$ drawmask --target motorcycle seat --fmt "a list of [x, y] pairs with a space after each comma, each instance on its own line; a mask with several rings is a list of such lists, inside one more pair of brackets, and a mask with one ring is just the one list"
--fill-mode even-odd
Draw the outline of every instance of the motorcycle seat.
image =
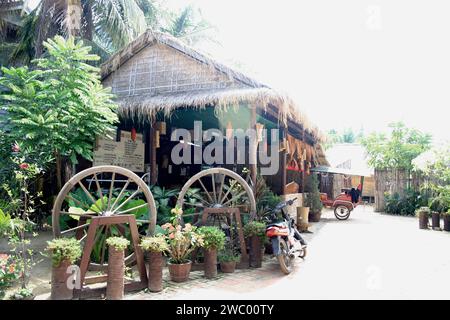
[[267, 228], [272, 227], [287, 228], [287, 226], [284, 222], [280, 222], [278, 223], [272, 223], [268, 225], [267, 224]]

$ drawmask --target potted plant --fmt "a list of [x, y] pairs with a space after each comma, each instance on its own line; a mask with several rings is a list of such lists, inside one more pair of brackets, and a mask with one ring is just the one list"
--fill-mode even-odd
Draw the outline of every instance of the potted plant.
[[266, 224], [262, 222], [256, 221], [251, 221], [244, 226], [244, 236], [248, 239], [249, 243], [250, 250], [250, 267], [260, 268], [262, 265], [262, 259], [265, 240]]
[[168, 249], [167, 251], [169, 256], [168, 267], [171, 280], [175, 282], [185, 282], [189, 277], [192, 263], [188, 258], [191, 252], [197, 248], [203, 246], [203, 237], [196, 232], [196, 227], [189, 224], [182, 226], [180, 222], [181, 220], [182, 208], [175, 208], [171, 211], [174, 216], [171, 223], [167, 223], [162, 226], [162, 228], [165, 232], [168, 245]]
[[224, 247], [226, 237], [224, 232], [220, 229], [216, 227], [212, 226], [203, 226], [198, 229], [198, 233], [203, 237], [204, 261], [204, 270], [206, 278], [215, 278], [217, 275], [217, 252]]
[[51, 256], [52, 264], [51, 296], [52, 300], [68, 300], [73, 298], [73, 288], [69, 287], [67, 283], [70, 273], [67, 273], [68, 267], [75, 263], [81, 256], [82, 252], [80, 242], [74, 238], [60, 238], [47, 242], [46, 250], [50, 252]]
[[163, 253], [168, 250], [168, 245], [164, 236], [159, 234], [158, 236], [150, 237], [143, 238], [140, 245], [143, 250], [148, 254], [149, 261], [148, 274], [148, 289], [152, 292], [158, 292], [162, 291], [163, 275], [162, 271], [163, 269]]
[[124, 257], [124, 252], [129, 245], [130, 245], [130, 241], [122, 237], [111, 237], [106, 240], [107, 245], [109, 246], [108, 255], [108, 274], [106, 294], [106, 300], [122, 300], [124, 295], [124, 274], [125, 270]]
[[419, 228], [422, 229], [428, 229], [429, 217], [430, 213], [430, 209], [427, 207], [422, 207], [417, 210], [416, 215], [418, 216], [419, 220]]
[[444, 229], [444, 231], [450, 231], [450, 208], [446, 211], [448, 212], [443, 213]]
[[320, 198], [319, 182], [317, 176], [318, 175], [313, 174], [308, 181], [307, 185], [309, 192], [305, 197], [305, 207], [309, 207], [309, 211], [308, 220], [311, 222], [318, 222], [320, 221], [323, 205]]
[[232, 273], [235, 271], [236, 265], [240, 260], [240, 255], [236, 255], [232, 249], [227, 249], [220, 252], [219, 255], [220, 268], [223, 273]]

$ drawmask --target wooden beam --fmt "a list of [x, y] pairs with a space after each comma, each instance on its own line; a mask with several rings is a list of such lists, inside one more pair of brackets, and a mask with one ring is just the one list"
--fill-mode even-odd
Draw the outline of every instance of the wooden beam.
[[[281, 174], [282, 195], [286, 194], [287, 174], [286, 164], [287, 158], [286, 148], [283, 148], [283, 149], [280, 154], [281, 162], [281, 169], [280, 167], [281, 173]], [[287, 128], [283, 125], [278, 128], [282, 132], [281, 137], [281, 142], [286, 141], [287, 135]], [[281, 148], [281, 143], [280, 146]]]
[[258, 161], [257, 152], [257, 146], [256, 125], [256, 119], [257, 115], [256, 111], [257, 107], [256, 105], [251, 105], [251, 109], [250, 128], [254, 130], [255, 134], [255, 139], [256, 139], [253, 144], [250, 140], [249, 151], [249, 163], [251, 178], [254, 188], [256, 187], [257, 173], [257, 159]]
[[154, 120], [151, 124], [150, 131], [150, 184], [154, 186], [157, 182], [157, 175], [156, 148], [156, 134], [155, 123]]

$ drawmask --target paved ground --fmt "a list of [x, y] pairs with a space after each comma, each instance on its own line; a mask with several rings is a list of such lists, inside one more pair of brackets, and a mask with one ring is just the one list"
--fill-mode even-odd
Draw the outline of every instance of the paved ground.
[[[311, 229], [314, 233], [304, 235], [309, 243], [308, 257], [304, 262], [299, 259], [295, 270], [289, 277], [282, 274], [275, 259], [266, 256], [262, 269], [253, 269], [239, 270], [233, 274], [220, 274], [216, 280], [205, 280], [201, 271], [192, 272], [190, 281], [182, 284], [176, 284], [168, 281], [167, 269], [165, 273], [165, 289], [160, 293], [147, 293], [143, 292], [127, 295], [126, 299], [316, 299], [389, 299], [393, 298], [416, 299], [450, 299], [450, 233], [446, 232], [419, 230], [417, 218], [388, 216], [372, 212], [372, 207], [358, 207], [348, 221], [337, 221], [331, 211], [325, 211], [321, 222], [313, 225]], [[35, 294], [49, 291], [50, 266], [48, 261], [44, 261], [36, 268], [32, 282], [36, 285]]]
[[281, 274], [275, 260], [271, 259], [266, 260], [262, 269], [252, 270], [242, 270], [232, 275], [223, 275], [215, 281], [204, 280], [200, 272], [193, 272], [191, 281], [175, 288], [172, 283], [161, 294], [141, 293], [128, 296], [128, 299], [303, 299], [414, 299], [418, 298], [429, 299], [450, 299], [450, 233], [446, 232], [419, 230], [417, 218], [397, 217], [373, 213], [371, 207], [359, 207], [348, 221], [336, 221], [330, 211], [326, 212], [323, 221], [314, 227], [315, 233], [311, 238], [307, 260], [297, 264], [296, 271], [287, 277]]

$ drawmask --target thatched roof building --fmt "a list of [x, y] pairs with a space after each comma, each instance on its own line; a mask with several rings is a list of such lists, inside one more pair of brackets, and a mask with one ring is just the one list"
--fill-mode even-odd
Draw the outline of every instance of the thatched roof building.
[[119, 113], [124, 116], [152, 117], [158, 112], [169, 114], [176, 108], [185, 107], [204, 108], [209, 105], [218, 108], [225, 108], [243, 103], [251, 104], [263, 109], [273, 108], [277, 114], [279, 121], [290, 126], [297, 126], [307, 132], [316, 142], [321, 139], [320, 131], [307, 118], [291, 98], [248, 76], [227, 66], [204, 54], [186, 45], [172, 36], [149, 30], [143, 34], [113, 56], [108, 61], [102, 65], [101, 72], [104, 85], [112, 87], [112, 91], [118, 96], [118, 101], [120, 106]]
[[[206, 127], [224, 130], [230, 126], [234, 128], [256, 128], [257, 124], [266, 128], [279, 129], [283, 142], [277, 148], [282, 153], [281, 169], [277, 174], [267, 178], [269, 184], [279, 193], [284, 193], [286, 185], [292, 181], [297, 181], [298, 185], [305, 181], [304, 174], [308, 174], [311, 167], [328, 164], [320, 144], [322, 138], [318, 128], [314, 126], [300, 110], [299, 106], [288, 96], [188, 46], [172, 36], [148, 30], [109, 59], [101, 68], [101, 76], [104, 85], [112, 88], [112, 92], [116, 95], [119, 106], [119, 114], [124, 121], [122, 129], [128, 130], [126, 126], [147, 123], [142, 130], [150, 130], [157, 121], [165, 121], [169, 133], [174, 128], [192, 129], [192, 122], [200, 120]], [[166, 137], [159, 150], [146, 150], [146, 154], [150, 154], [150, 168], [156, 171], [151, 173], [152, 181], [161, 180], [174, 182], [179, 175], [164, 171], [165, 163], [164, 157], [169, 155], [170, 143]], [[249, 165], [253, 180], [256, 180], [257, 165]], [[287, 162], [285, 156], [289, 162], [298, 162], [298, 167], [287, 169]], [[247, 156], [257, 158], [257, 152], [254, 148]], [[147, 136], [152, 140], [153, 133], [147, 132]], [[192, 168], [191, 174], [200, 168]], [[192, 108], [199, 112], [191, 112]]]

